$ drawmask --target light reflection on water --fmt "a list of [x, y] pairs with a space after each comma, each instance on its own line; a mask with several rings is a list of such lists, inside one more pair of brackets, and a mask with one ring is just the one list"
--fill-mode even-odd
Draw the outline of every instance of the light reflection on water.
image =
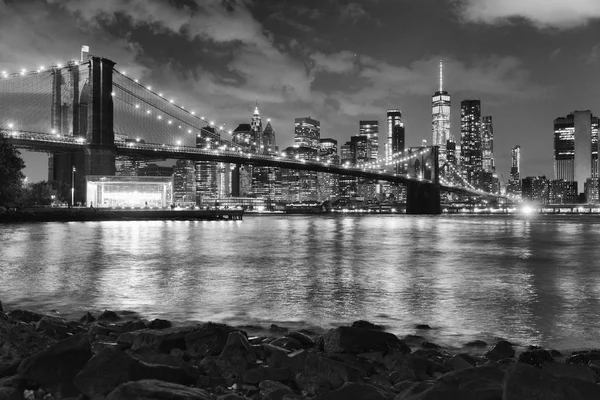
[[323, 327], [364, 319], [385, 324], [396, 334], [414, 333], [414, 324], [425, 323], [437, 328], [437, 342], [464, 342], [473, 338], [502, 337], [525, 344], [540, 344], [557, 348], [600, 347], [600, 218], [586, 221], [584, 217], [540, 217], [533, 219], [505, 216], [490, 217], [474, 216], [271, 216], [267, 217], [246, 217], [244, 221], [160, 221], [21, 224], [0, 226], [0, 299], [6, 306], [45, 311], [56, 309], [66, 316], [79, 317], [85, 310], [124, 309], [136, 311], [147, 317], [159, 316], [174, 320], [207, 320], [268, 325], [273, 322]]

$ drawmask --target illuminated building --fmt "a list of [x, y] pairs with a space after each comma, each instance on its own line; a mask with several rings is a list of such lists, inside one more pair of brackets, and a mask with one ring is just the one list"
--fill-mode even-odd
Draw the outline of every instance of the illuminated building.
[[[339, 193], [338, 189], [339, 187], [339, 175], [321, 172], [317, 173], [318, 183], [318, 200], [321, 201], [331, 200], [337, 198]], [[322, 138], [320, 141], [321, 148], [319, 154], [319, 161], [327, 163], [328, 162], [333, 166], [339, 165], [339, 159], [337, 147], [337, 140], [329, 138]]]
[[160, 176], [169, 177], [173, 175], [173, 167], [167, 166], [161, 166], [157, 164], [147, 164], [146, 166], [139, 168], [137, 172], [137, 176]]
[[[599, 120], [588, 111], [577, 111], [554, 120], [554, 160], [555, 178], [564, 180], [568, 182], [575, 181], [579, 190], [585, 189], [587, 180], [592, 179], [591, 184], [586, 186], [591, 189], [597, 186], [595, 182], [598, 178], [598, 132]], [[595, 192], [592, 196], [588, 196], [588, 202], [599, 196]]]
[[532, 177], [527, 177], [522, 180], [522, 199], [533, 203], [542, 204], [547, 204], [549, 200], [549, 182], [545, 176], [536, 176]]
[[170, 206], [172, 202], [173, 182], [171, 177], [150, 177], [128, 176], [96, 176], [88, 175], [86, 178], [87, 201], [90, 202], [97, 208], [111, 207], [116, 208], [165, 208]]
[[450, 116], [451, 106], [451, 99], [449, 93], [443, 89], [443, 64], [441, 60], [440, 63], [439, 90], [432, 96], [432, 145], [439, 146], [440, 162], [444, 162], [446, 159], [446, 148], [448, 140], [454, 140], [454, 138], [451, 134]]
[[354, 165], [355, 161], [355, 151], [352, 142], [346, 142], [345, 144], [340, 147], [340, 155], [341, 165], [347, 165], [349, 166]]
[[[318, 191], [318, 183], [317, 172], [286, 169], [281, 168], [282, 194], [283, 200], [287, 202], [310, 201], [317, 201], [319, 196]], [[308, 147], [288, 147], [284, 152], [288, 158], [299, 160], [316, 160], [319, 154], [318, 150]]]
[[359, 121], [359, 136], [366, 137], [370, 142], [371, 151], [370, 156], [371, 159], [378, 159], [379, 155], [379, 150], [378, 127], [379, 129], [378, 121], [374, 120], [369, 121]]
[[[195, 161], [196, 189], [196, 204], [200, 205], [204, 203], [212, 203], [218, 196], [217, 165], [217, 161]], [[201, 133], [196, 136], [196, 147], [206, 149], [217, 147], [220, 143], [219, 135], [213, 127], [206, 127], [201, 129]]]
[[482, 116], [481, 130], [482, 134], [482, 168], [484, 172], [493, 173], [495, 170], [495, 165], [493, 153], [493, 146], [494, 138], [492, 116]]
[[404, 133], [403, 129], [404, 125], [402, 121], [402, 115], [400, 109], [389, 109], [387, 112], [387, 139], [385, 143], [385, 158], [390, 159], [395, 152], [394, 149], [394, 131], [398, 137], [400, 131], [395, 127], [400, 126], [402, 127], [402, 133]]
[[559, 180], [553, 180], [549, 182], [549, 204], [572, 204], [576, 202], [578, 195], [577, 182], [567, 181], [561, 179]]
[[257, 153], [262, 154], [264, 149], [263, 140], [262, 122], [259, 111], [258, 107], [258, 103], [256, 103], [255, 110], [251, 120], [251, 130], [252, 150]]
[[173, 168], [173, 203], [177, 205], [186, 206], [196, 205], [196, 189], [195, 168], [195, 164], [193, 161], [183, 160], [177, 160], [175, 165]]
[[372, 142], [365, 136], [351, 136], [351, 144], [353, 149], [354, 157], [354, 164], [369, 162], [372, 158]]
[[515, 196], [521, 196], [520, 166], [521, 153], [521, 149], [519, 145], [517, 145], [511, 148], [511, 165], [510, 176], [507, 188], [506, 189], [507, 194]]
[[[251, 171], [251, 191], [253, 196], [260, 197], [267, 199], [268, 208], [272, 208], [270, 202], [282, 200], [282, 191], [281, 186], [282, 182], [281, 169], [278, 167], [256, 166], [246, 166], [246, 170]], [[251, 126], [255, 140], [260, 140], [260, 153], [274, 155], [278, 153], [276, 144], [275, 133], [269, 119], [263, 132], [262, 129], [262, 123], [259, 115], [257, 106], [253, 116]], [[260, 137], [255, 133], [260, 131]]]
[[320, 121], [312, 119], [311, 117], [295, 118], [295, 139], [293, 147], [297, 148], [302, 147], [310, 148], [318, 151], [320, 144]]
[[[147, 162], [145, 160], [141, 160], [134, 158], [126, 156], [117, 156], [115, 159], [115, 170], [116, 168], [115, 176], [138, 176], [138, 172], [143, 168], [147, 166]], [[53, 156], [48, 159], [53, 161]]]
[[481, 104], [479, 100], [463, 100], [461, 103], [461, 167], [464, 179], [472, 185], [478, 187], [480, 183], [479, 180], [480, 172], [482, 169], [482, 151], [481, 128]]
[[232, 143], [243, 148], [243, 149], [247, 151], [251, 148], [252, 138], [252, 129], [250, 124], [239, 124], [237, 128], [233, 131], [232, 136]]
[[278, 148], [276, 144], [275, 133], [272, 127], [270, 120], [267, 120], [267, 125], [266, 125], [262, 135], [264, 151], [265, 154], [274, 154], [278, 153]]

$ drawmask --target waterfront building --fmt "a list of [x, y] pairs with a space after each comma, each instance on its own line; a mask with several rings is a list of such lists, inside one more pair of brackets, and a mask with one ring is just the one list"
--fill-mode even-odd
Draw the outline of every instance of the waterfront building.
[[[319, 201], [319, 195], [317, 172], [286, 169], [281, 168], [282, 193], [282, 197], [285, 202], [312, 201]], [[285, 149], [284, 154], [289, 158], [299, 160], [316, 161], [319, 156], [319, 150], [304, 146], [302, 147], [289, 147]]]
[[264, 150], [263, 139], [263, 135], [262, 120], [259, 111], [258, 106], [258, 102], [256, 102], [254, 113], [251, 120], [251, 131], [252, 151], [259, 154], [262, 154]]
[[[579, 191], [584, 190], [588, 179], [594, 180], [591, 184], [587, 185], [590, 189], [598, 187], [595, 182], [598, 178], [598, 132], [599, 122], [598, 118], [593, 116], [590, 111], [575, 111], [565, 117], [560, 117], [554, 120], [554, 162], [555, 178], [567, 181], [575, 181]], [[589, 202], [598, 197], [597, 193], [587, 197]]]
[[144, 167], [138, 168], [136, 176], [158, 176], [169, 177], [173, 175], [173, 166], [164, 166], [153, 163], [151, 164], [146, 164]]
[[[140, 170], [148, 165], [146, 161], [127, 156], [116, 156], [115, 161], [115, 176], [138, 176]], [[53, 180], [53, 163], [54, 157], [49, 157], [49, 180]]]
[[262, 135], [263, 135], [263, 140], [262, 144], [263, 144], [264, 153], [273, 155], [278, 153], [278, 148], [276, 144], [276, 141], [274, 129], [272, 127], [270, 119], [268, 119]]
[[[405, 127], [401, 120], [401, 121], [392, 128], [392, 155], [398, 155], [404, 152], [406, 147], [405, 136]], [[400, 163], [392, 164], [392, 170], [396, 173], [403, 173], [404, 169], [404, 165]], [[393, 161], [393, 158], [389, 161]]]
[[522, 189], [522, 199], [533, 203], [540, 204], [547, 204], [549, 200], [549, 182], [546, 178], [546, 176], [533, 176], [524, 178], [521, 185]]
[[481, 105], [480, 100], [462, 100], [461, 105], [461, 167], [463, 174], [463, 178], [472, 185], [476, 187], [480, 186], [479, 178], [482, 167], [482, 150], [481, 127]]
[[173, 181], [172, 177], [160, 177], [118, 176], [96, 176], [88, 175], [86, 178], [87, 201], [93, 204], [97, 208], [111, 207], [116, 208], [166, 208], [172, 204], [173, 192]]
[[493, 152], [494, 148], [493, 144], [494, 142], [494, 136], [493, 127], [492, 116], [483, 116], [481, 125], [482, 137], [482, 168], [484, 172], [491, 173], [495, 172], [495, 165]]
[[[332, 200], [338, 197], [339, 193], [339, 174], [333, 174], [320, 172], [317, 173], [318, 183], [318, 197], [319, 201], [323, 201]], [[323, 138], [319, 140], [321, 146], [318, 159], [322, 162], [328, 163], [331, 165], [339, 165], [339, 159], [337, 147], [337, 140], [330, 138]]]
[[[214, 199], [218, 198], [219, 189], [218, 180], [218, 166], [216, 161], [195, 161], [196, 192], [196, 204], [200, 205], [214, 202]], [[208, 126], [201, 129], [201, 132], [196, 137], [196, 148], [209, 149], [219, 146], [220, 142], [220, 137], [215, 128]]]
[[400, 130], [395, 127], [402, 126], [402, 143], [404, 146], [404, 125], [402, 121], [402, 115], [400, 109], [389, 109], [387, 112], [387, 137], [384, 148], [386, 160], [390, 159], [396, 152], [394, 150], [394, 132], [399, 140]]
[[295, 119], [295, 138], [293, 147], [297, 148], [302, 147], [310, 148], [318, 151], [320, 146], [320, 121], [313, 119], [310, 117], [298, 118]]
[[511, 147], [511, 163], [510, 176], [506, 190], [507, 194], [514, 196], [520, 197], [521, 195], [520, 165], [521, 155], [521, 147], [518, 145]]
[[341, 165], [344, 165], [353, 166], [355, 162], [356, 154], [355, 156], [355, 151], [353, 145], [351, 141], [349, 141], [340, 147], [340, 161]]
[[353, 149], [354, 160], [353, 161], [354, 165], [371, 161], [372, 157], [372, 143], [367, 137], [363, 136], [352, 136], [350, 142]]
[[232, 143], [240, 147], [245, 151], [249, 151], [251, 147], [252, 139], [252, 128], [250, 124], [245, 123], [243, 124], [239, 124], [237, 128], [233, 131], [232, 136]]
[[572, 204], [577, 202], [578, 195], [577, 182], [570, 181], [566, 181], [562, 179], [557, 180], [553, 180], [549, 182], [549, 204]]
[[379, 128], [378, 121], [374, 120], [361, 120], [359, 123], [359, 136], [365, 137], [369, 140], [371, 149], [370, 156], [371, 159], [375, 160], [379, 158], [379, 141], [378, 137], [379, 133], [378, 130]]
[[192, 206], [196, 204], [196, 189], [195, 168], [195, 164], [193, 161], [185, 160], [177, 160], [175, 166], [173, 166], [173, 204], [180, 205], [186, 207]]
[[454, 138], [451, 134], [451, 122], [450, 118], [451, 104], [450, 94], [443, 89], [443, 64], [440, 60], [439, 69], [439, 87], [432, 97], [432, 146], [439, 146], [440, 163], [444, 163], [446, 159], [446, 148], [448, 140], [454, 140]]

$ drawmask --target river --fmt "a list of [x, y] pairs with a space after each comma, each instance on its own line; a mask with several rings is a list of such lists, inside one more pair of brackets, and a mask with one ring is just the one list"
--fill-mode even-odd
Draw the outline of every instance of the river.
[[415, 324], [430, 324], [436, 342], [455, 348], [469, 340], [504, 338], [523, 345], [535, 344], [560, 349], [600, 347], [600, 216], [441, 216], [367, 215], [277, 216], [245, 216], [244, 221], [168, 221], [0, 224], [0, 299], [6, 308], [23, 308], [41, 312], [58, 312], [65, 317], [77, 318], [88, 310], [129, 310], [147, 318], [161, 317], [176, 321], [216, 321], [265, 327], [273, 323], [284, 326], [323, 329], [361, 319], [379, 323], [398, 335], [415, 334]]

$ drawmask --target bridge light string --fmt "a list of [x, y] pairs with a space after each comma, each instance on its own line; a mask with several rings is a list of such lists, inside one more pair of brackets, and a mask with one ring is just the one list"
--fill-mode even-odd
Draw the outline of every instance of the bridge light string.
[[1, 73], [1, 78], [6, 78], [19, 77], [27, 75], [32, 75], [51, 71], [55, 69], [60, 69], [77, 66], [83, 65], [89, 63], [89, 61], [82, 62], [77, 60], [69, 60], [63, 63], [59, 62], [51, 64], [47, 66], [41, 64], [38, 68], [34, 69], [21, 68], [18, 72], [10, 72], [4, 69]]

